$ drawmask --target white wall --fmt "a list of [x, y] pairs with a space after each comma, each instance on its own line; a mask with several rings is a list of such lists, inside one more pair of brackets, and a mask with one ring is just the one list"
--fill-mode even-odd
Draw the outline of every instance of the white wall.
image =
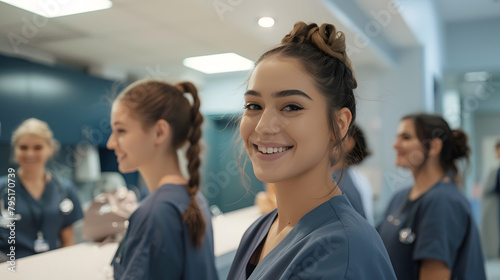
[[373, 153], [361, 166], [372, 183], [377, 200], [375, 206], [375, 218], [383, 211], [394, 190], [404, 186], [409, 186], [412, 182], [412, 175], [404, 170], [395, 168], [394, 162], [396, 154], [392, 147], [400, 119], [406, 114], [425, 111], [424, 82], [424, 64], [422, 48], [409, 48], [400, 51], [397, 63], [393, 68], [383, 71], [377, 69], [358, 67], [357, 76], [359, 86], [356, 93], [358, 97], [357, 122], [366, 131], [368, 143]]
[[434, 99], [434, 79], [435, 77], [438, 81], [442, 79], [444, 50], [444, 26], [439, 17], [433, 0], [403, 0], [401, 3], [401, 14], [414, 33], [423, 48], [423, 54], [425, 75], [424, 90], [422, 93], [425, 97], [425, 109], [430, 112], [434, 112], [435, 108]]
[[458, 72], [462, 71], [466, 72], [471, 71], [496, 70], [500, 70], [499, 49], [500, 51], [500, 19], [488, 19], [471, 22], [464, 22], [449, 24], [446, 25], [446, 51], [445, 70], [449, 71]]

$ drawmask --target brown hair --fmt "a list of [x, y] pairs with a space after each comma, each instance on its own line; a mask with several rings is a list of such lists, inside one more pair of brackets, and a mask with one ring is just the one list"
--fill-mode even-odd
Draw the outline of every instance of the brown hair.
[[[314, 23], [307, 24], [303, 22], [297, 22], [294, 26], [293, 30], [283, 38], [280, 45], [266, 52], [256, 61], [255, 66], [267, 58], [274, 57], [292, 58], [297, 60], [303, 68], [315, 82], [317, 87], [326, 98], [327, 102], [327, 109], [329, 120], [329, 126], [336, 140], [331, 147], [332, 151], [338, 149], [339, 153], [331, 153], [330, 160], [332, 167], [344, 154], [341, 143], [342, 136], [337, 125], [337, 119], [336, 112], [342, 108], [346, 108], [350, 110], [352, 115], [351, 125], [354, 121], [356, 116], [356, 107], [354, 93], [357, 84], [350, 60], [347, 55], [344, 32], [338, 31], [334, 25], [325, 23], [320, 26]], [[339, 156], [336, 158], [332, 157], [335, 154]]]
[[[190, 197], [190, 203], [183, 215], [183, 219], [188, 227], [191, 243], [194, 247], [202, 244], [206, 225], [202, 212], [196, 200], [196, 195], [199, 189], [200, 183], [200, 175], [199, 168], [201, 163], [200, 156], [201, 148], [199, 143], [202, 135], [201, 126], [203, 121], [203, 117], [200, 112], [200, 102], [197, 89], [191, 82], [183, 82], [173, 85], [164, 82], [152, 80], [141, 80], [127, 87], [117, 98], [114, 102], [121, 102], [131, 110], [131, 113], [138, 117], [143, 123], [144, 127], [148, 127], [153, 125], [160, 119], [166, 120], [170, 125], [172, 136], [172, 147], [177, 150], [182, 147], [187, 140], [190, 144], [186, 154], [188, 161], [189, 182], [188, 180], [187, 190]], [[192, 97], [192, 106], [184, 94], [189, 93]]]
[[366, 138], [361, 128], [357, 124], [353, 123], [350, 130], [349, 129], [348, 135], [354, 142], [353, 148], [349, 151], [347, 151], [346, 160], [348, 165], [355, 165], [359, 164], [367, 157], [371, 155], [371, 151], [369, 149], [367, 145]]

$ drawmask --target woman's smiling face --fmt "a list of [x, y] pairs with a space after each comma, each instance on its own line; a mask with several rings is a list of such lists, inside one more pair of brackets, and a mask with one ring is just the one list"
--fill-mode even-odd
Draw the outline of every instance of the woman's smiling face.
[[49, 159], [53, 154], [54, 150], [52, 146], [43, 138], [33, 134], [27, 134], [19, 137], [15, 144], [15, 155], [16, 161], [23, 169], [40, 168], [44, 168], [46, 164]]
[[119, 172], [126, 173], [137, 171], [142, 166], [150, 161], [155, 153], [154, 146], [154, 129], [144, 129], [142, 122], [132, 116], [131, 110], [126, 105], [121, 102], [117, 102], [112, 106], [111, 123], [112, 132], [107, 143], [107, 149], [114, 150], [119, 167]]
[[299, 62], [293, 59], [281, 59], [277, 57], [271, 57], [262, 61], [256, 66], [250, 78], [247, 91], [245, 95], [245, 111], [241, 121], [240, 132], [254, 169], [255, 174], [259, 180], [270, 183], [288, 180], [306, 173], [319, 166], [329, 165], [330, 148], [333, 137], [329, 124], [326, 99], [316, 86], [313, 79], [301, 68]]

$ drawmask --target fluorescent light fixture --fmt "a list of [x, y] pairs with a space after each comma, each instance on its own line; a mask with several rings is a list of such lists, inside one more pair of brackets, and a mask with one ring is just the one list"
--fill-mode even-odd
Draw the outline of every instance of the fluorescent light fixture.
[[252, 69], [254, 65], [254, 62], [250, 60], [238, 55], [234, 53], [225, 53], [221, 54], [212, 55], [193, 57], [187, 58], [183, 60], [183, 65], [196, 70], [207, 74], [211, 74], [228, 72], [232, 72], [248, 70]]
[[469, 72], [464, 75], [464, 77], [465, 81], [470, 82], [479, 82], [486, 81], [490, 76], [491, 75], [487, 72]]
[[112, 2], [108, 0], [0, 0], [0, 1], [28, 11], [48, 18], [58, 17], [106, 9], [112, 7]]
[[258, 21], [258, 23], [261, 27], [268, 28], [272, 27], [274, 24], [274, 19], [270, 17], [261, 17]]

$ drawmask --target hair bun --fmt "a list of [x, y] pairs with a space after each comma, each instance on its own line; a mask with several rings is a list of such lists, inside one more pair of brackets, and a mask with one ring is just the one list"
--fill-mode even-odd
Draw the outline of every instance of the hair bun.
[[453, 158], [457, 159], [465, 157], [468, 157], [470, 153], [470, 149], [467, 142], [468, 142], [467, 135], [461, 130], [456, 129], [458, 130], [452, 130], [452, 141], [453, 145], [452, 150], [453, 154]]
[[307, 24], [304, 22], [297, 22], [294, 26], [293, 30], [282, 39], [281, 43], [285, 44], [302, 43], [306, 41], [309, 42], [325, 53], [341, 61], [353, 72], [350, 60], [347, 55], [346, 50], [345, 37], [343, 31], [337, 31], [334, 25], [325, 23], [318, 27], [316, 23]]

